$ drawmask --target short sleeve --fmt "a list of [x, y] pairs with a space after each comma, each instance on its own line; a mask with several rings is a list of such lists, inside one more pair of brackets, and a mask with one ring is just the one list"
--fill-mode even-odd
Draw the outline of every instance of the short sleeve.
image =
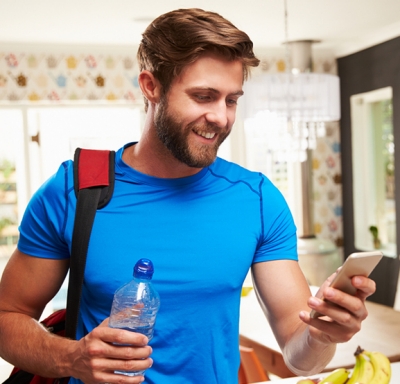
[[65, 231], [67, 223], [68, 213], [71, 210], [68, 197], [74, 184], [70, 181], [72, 173], [72, 162], [64, 162], [59, 168], [56, 174], [45, 182], [32, 197], [25, 211], [19, 228], [20, 234], [18, 245], [20, 251], [32, 256], [44, 258], [61, 259], [69, 258], [70, 252], [65, 237]]
[[254, 258], [254, 262], [258, 262], [283, 259], [298, 260], [297, 249], [297, 242], [296, 227], [290, 209], [282, 193], [265, 177], [261, 188], [262, 200], [262, 207], [261, 218], [263, 227], [262, 236], [259, 242]]

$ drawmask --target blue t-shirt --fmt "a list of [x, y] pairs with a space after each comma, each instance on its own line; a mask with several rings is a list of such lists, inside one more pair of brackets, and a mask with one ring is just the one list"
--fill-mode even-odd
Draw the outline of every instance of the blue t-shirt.
[[[154, 337], [150, 343], [153, 349], [153, 367], [146, 371], [146, 384], [186, 384], [190, 383], [229, 384], [237, 382], [239, 362], [239, 311], [241, 288], [249, 268], [254, 263], [280, 259], [297, 260], [296, 241], [296, 229], [289, 209], [281, 194], [266, 177], [219, 158], [210, 166], [189, 177], [173, 179], [165, 179], [149, 176], [136, 171], [122, 161], [122, 147], [116, 154], [115, 177], [115, 191], [109, 204], [97, 212], [91, 236], [86, 265], [77, 337], [81, 338], [109, 316], [113, 295], [116, 289], [131, 279], [134, 264], [141, 257], [150, 258], [154, 264], [153, 282], [160, 295], [161, 304], [155, 327]], [[73, 163], [67, 160], [60, 167], [57, 173], [42, 186], [30, 201], [20, 227], [19, 250], [34, 257], [58, 259], [69, 258], [76, 201], [73, 185]], [[70, 383], [81, 383], [72, 378]]]

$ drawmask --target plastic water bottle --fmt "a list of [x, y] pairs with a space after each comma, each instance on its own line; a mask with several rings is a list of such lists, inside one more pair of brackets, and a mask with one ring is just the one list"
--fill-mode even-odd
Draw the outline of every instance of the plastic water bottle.
[[[153, 336], [154, 328], [156, 317], [160, 304], [160, 298], [151, 281], [154, 271], [153, 263], [149, 259], [141, 258], [135, 265], [133, 271], [133, 279], [128, 283], [119, 288], [114, 295], [109, 322], [109, 327], [122, 329], [144, 334], [151, 340]], [[144, 371], [116, 371], [114, 373], [132, 376], [144, 375]]]

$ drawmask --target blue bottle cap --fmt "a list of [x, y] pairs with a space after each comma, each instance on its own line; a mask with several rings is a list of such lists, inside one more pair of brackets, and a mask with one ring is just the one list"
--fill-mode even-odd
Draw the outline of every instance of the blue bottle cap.
[[148, 280], [152, 279], [153, 273], [154, 273], [154, 269], [152, 261], [148, 259], [144, 258], [138, 260], [134, 267], [133, 274], [134, 277], [140, 279], [148, 279]]

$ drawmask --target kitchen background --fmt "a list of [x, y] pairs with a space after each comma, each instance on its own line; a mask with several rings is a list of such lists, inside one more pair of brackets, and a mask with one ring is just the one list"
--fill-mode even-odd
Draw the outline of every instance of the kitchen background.
[[[94, 105], [99, 102], [106, 103], [110, 105], [123, 103], [142, 106], [142, 98], [137, 82], [138, 68], [134, 52], [109, 53], [105, 52], [78, 52], [70, 49], [61, 52], [58, 46], [54, 53], [50, 48], [36, 51], [11, 50], [0, 53], [0, 102], [5, 106], [17, 107], [22, 104], [29, 106], [51, 105], [58, 106], [64, 103], [70, 104], [85, 102], [89, 105]], [[325, 137], [320, 138], [312, 159], [315, 209], [315, 234], [332, 240], [339, 248], [342, 244], [341, 173], [339, 126], [338, 122], [327, 123]], [[272, 50], [272, 54], [268, 52], [255, 53], [261, 60], [261, 66], [252, 72], [252, 78], [266, 72], [285, 72], [287, 68], [284, 50]], [[325, 52], [314, 58], [313, 72], [336, 74], [336, 61], [332, 53]], [[231, 141], [231, 158], [248, 167], [246, 163], [246, 155], [240, 159], [235, 153], [246, 149], [236, 147], [244, 144], [243, 142]], [[285, 193], [285, 177], [275, 172], [269, 175]], [[252, 167], [256, 170], [263, 165], [252, 162]], [[0, 144], [0, 161], [11, 161], [3, 157]], [[255, 152], [256, 148], [247, 147], [247, 152]], [[240, 115], [236, 125], [240, 127]], [[268, 170], [263, 169], [267, 174]]]
[[[133, 0], [114, 0], [112, 7], [107, 0], [100, 0], [95, 3], [83, 0], [58, 1], [40, 0], [33, 3], [22, 0], [0, 0], [2, 20], [0, 28], [0, 187], [0, 254], [9, 254], [17, 238], [17, 225], [29, 197], [51, 171], [49, 165], [70, 156], [73, 145], [78, 142], [63, 136], [65, 131], [76, 129], [78, 121], [72, 109], [62, 111], [63, 107], [79, 107], [79, 114], [88, 118], [85, 129], [95, 129], [95, 118], [86, 111], [97, 106], [98, 124], [118, 119], [125, 107], [136, 110], [125, 119], [133, 119], [131, 141], [140, 136], [137, 128], [143, 118], [142, 100], [137, 82], [138, 70], [135, 55], [143, 30], [157, 16], [172, 9], [198, 7], [220, 13], [250, 35], [254, 43], [255, 54], [261, 59], [261, 65], [253, 73], [253, 77], [266, 73], [285, 72], [291, 69], [283, 41], [313, 40], [313, 72], [337, 74], [337, 59], [396, 37], [400, 34], [400, 3], [396, 0], [335, 0], [287, 0], [239, 2], [234, 5], [225, 0], [181, 0], [155, 1], [151, 5]], [[318, 139], [316, 148], [312, 154], [312, 166], [314, 213], [313, 231], [318, 238], [331, 240], [343, 252], [342, 183], [340, 129], [339, 122], [326, 123], [326, 136]], [[251, 169], [261, 170], [275, 182], [287, 199], [292, 210], [296, 211], [295, 197], [299, 188], [290, 183], [291, 165], [283, 163], [265, 166], [265, 155], [257, 144], [267, 137], [252, 139], [246, 131], [239, 111], [235, 128], [228, 143], [221, 150], [221, 155]], [[120, 108], [119, 113], [111, 111], [113, 106]], [[52, 157], [44, 157], [45, 147]], [[24, 159], [16, 159], [20, 153], [26, 155]], [[111, 113], [103, 118], [105, 108]], [[64, 148], [67, 138], [71, 148]], [[56, 145], [49, 144], [50, 135]], [[103, 143], [108, 140], [103, 134]]]

